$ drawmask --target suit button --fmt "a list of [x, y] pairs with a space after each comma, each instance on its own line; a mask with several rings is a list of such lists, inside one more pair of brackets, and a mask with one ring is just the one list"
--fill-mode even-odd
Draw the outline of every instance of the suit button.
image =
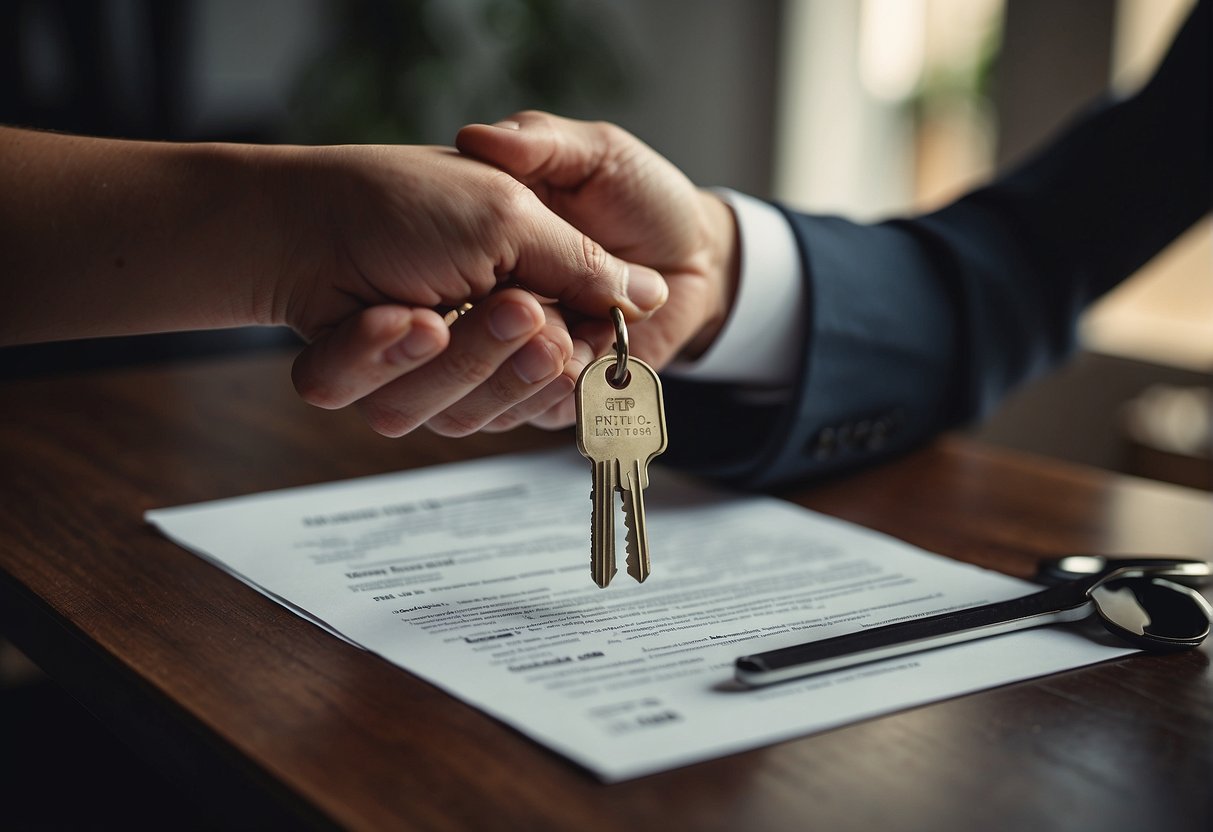
[[815, 459], [822, 460], [829, 459], [835, 452], [837, 440], [835, 428], [826, 426], [820, 430], [811, 444], [811, 454]]
[[837, 428], [836, 443], [837, 447], [840, 452], [849, 450], [852, 446], [853, 430], [853, 425], [850, 423], [844, 423]]
[[870, 435], [872, 430], [872, 421], [868, 419], [864, 419], [855, 423], [852, 433], [852, 438], [856, 446], [862, 447], [866, 447]]
[[865, 446], [870, 451], [877, 451], [885, 445], [889, 433], [891, 429], [890, 423], [885, 419], [878, 419], [873, 421], [870, 427]]

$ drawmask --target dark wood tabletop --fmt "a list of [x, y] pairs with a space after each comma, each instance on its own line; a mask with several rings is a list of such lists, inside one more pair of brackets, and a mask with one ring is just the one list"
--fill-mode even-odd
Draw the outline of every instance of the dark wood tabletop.
[[[233, 826], [375, 829], [678, 830], [1209, 830], [1213, 775], [1213, 681], [1208, 648], [1167, 656], [1140, 655], [964, 697], [617, 785], [605, 786], [564, 759], [384, 660], [341, 642], [161, 536], [141, 521], [147, 509], [572, 442], [571, 434], [530, 432], [449, 440], [422, 433], [394, 441], [375, 436], [353, 412], [323, 412], [301, 404], [290, 387], [287, 355], [130, 370], [0, 384], [0, 633], [11, 639], [133, 748]], [[886, 465], [781, 495], [803, 505], [895, 535], [929, 550], [1027, 577], [1038, 557], [1071, 552], [1212, 555], [1213, 503], [1205, 493], [1025, 456], [951, 436]]]

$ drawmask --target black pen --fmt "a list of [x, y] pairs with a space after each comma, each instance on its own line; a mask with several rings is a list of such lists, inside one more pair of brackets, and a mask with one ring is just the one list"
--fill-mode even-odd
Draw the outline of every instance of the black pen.
[[762, 686], [1047, 624], [1077, 621], [1096, 611], [1105, 627], [1132, 645], [1154, 651], [1185, 649], [1198, 645], [1207, 636], [1213, 614], [1206, 600], [1187, 584], [1207, 583], [1213, 570], [1208, 562], [1194, 560], [1102, 558], [1099, 569], [1039, 592], [1005, 601], [923, 617], [738, 658], [735, 663], [735, 679], [749, 686]]

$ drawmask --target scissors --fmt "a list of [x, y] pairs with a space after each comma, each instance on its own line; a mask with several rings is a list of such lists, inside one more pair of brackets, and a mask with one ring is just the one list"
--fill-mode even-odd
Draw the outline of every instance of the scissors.
[[1213, 563], [1201, 560], [1181, 559], [1158, 557], [1113, 557], [1097, 555], [1068, 555], [1062, 557], [1042, 559], [1038, 564], [1035, 581], [1042, 584], [1053, 585], [1098, 574], [1105, 574], [1116, 569], [1139, 568], [1153, 576], [1163, 577], [1172, 582], [1198, 588], [1213, 583]]
[[1023, 597], [874, 628], [738, 658], [735, 663], [735, 678], [748, 686], [762, 686], [949, 645], [1048, 624], [1077, 621], [1095, 613], [1108, 631], [1137, 647], [1159, 653], [1195, 648], [1208, 636], [1213, 618], [1213, 606], [1193, 588], [1213, 582], [1213, 564], [1201, 560], [1076, 555], [1041, 561], [1037, 576], [1051, 587]]

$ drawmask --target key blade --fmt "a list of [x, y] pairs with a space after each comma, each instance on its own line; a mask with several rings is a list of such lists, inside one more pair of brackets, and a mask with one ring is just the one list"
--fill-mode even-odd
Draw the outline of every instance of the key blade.
[[615, 555], [614, 497], [616, 486], [615, 465], [613, 461], [595, 461], [593, 471], [591, 537], [591, 578], [601, 588], [607, 587], [617, 571]]
[[643, 583], [650, 574], [651, 569], [640, 473], [638, 463], [634, 463], [633, 469], [625, 476], [622, 490], [624, 521], [627, 532], [625, 540], [627, 573], [638, 582]]

